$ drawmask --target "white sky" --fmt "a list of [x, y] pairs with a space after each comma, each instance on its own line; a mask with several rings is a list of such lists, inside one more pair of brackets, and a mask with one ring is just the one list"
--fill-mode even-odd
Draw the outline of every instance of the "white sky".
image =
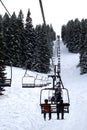
[[[54, 29], [58, 35], [59, 35], [61, 31], [61, 27], [62, 25], [67, 23], [68, 21], [69, 20], [77, 18], [79, 18], [80, 21], [83, 18], [87, 18], [87, 0], [42, 0], [43, 4], [43, 5], [46, 21], [47, 24], [52, 24]], [[28, 10], [28, 8], [29, 8], [31, 12], [31, 16], [33, 21], [33, 25], [40, 24], [42, 24], [43, 20], [42, 22], [42, 18], [41, 11], [39, 5], [39, 0], [2, 0], [5, 5], [9, 11], [11, 15], [12, 14], [14, 10], [15, 11], [17, 15], [18, 14], [20, 9], [23, 9], [21, 10], [23, 11], [25, 18]], [[5, 11], [3, 7], [0, 2], [0, 14], [4, 15]]]

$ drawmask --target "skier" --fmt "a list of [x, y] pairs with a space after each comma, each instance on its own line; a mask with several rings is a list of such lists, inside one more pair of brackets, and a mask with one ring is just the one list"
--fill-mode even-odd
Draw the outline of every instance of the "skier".
[[61, 112], [61, 119], [64, 119], [64, 104], [62, 99], [57, 105], [57, 119], [59, 119], [59, 115]]
[[45, 99], [45, 104], [43, 104], [44, 112], [44, 120], [46, 120], [46, 114], [49, 113], [49, 121], [51, 118], [51, 107], [49, 103], [48, 105], [48, 101], [49, 100]]

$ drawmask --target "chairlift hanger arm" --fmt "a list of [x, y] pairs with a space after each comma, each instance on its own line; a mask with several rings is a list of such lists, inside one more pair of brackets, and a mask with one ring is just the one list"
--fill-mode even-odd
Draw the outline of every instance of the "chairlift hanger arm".
[[66, 90], [68, 99], [69, 105], [70, 103], [69, 93], [67, 88], [63, 88]]
[[3, 0], [0, 0], [1, 3], [4, 8], [10, 17], [11, 17], [11, 15], [6, 7], [2, 1]]
[[42, 0], [39, 0], [39, 2], [41, 10], [43, 21], [43, 22], [46, 26], [46, 22], [44, 12], [42, 2]]

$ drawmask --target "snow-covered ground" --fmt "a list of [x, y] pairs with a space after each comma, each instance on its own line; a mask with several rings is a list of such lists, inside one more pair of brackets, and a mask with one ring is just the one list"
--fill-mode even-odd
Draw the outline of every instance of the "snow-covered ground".
[[[87, 130], [87, 84], [87, 74], [83, 75], [80, 75], [80, 73], [79, 68], [76, 68], [79, 62], [79, 55], [77, 54], [73, 54], [68, 52], [67, 48], [61, 43], [61, 76], [64, 86], [69, 90], [70, 100], [70, 112], [69, 114], [65, 114], [65, 119], [63, 120], [56, 120], [56, 114], [52, 115], [52, 119], [49, 121], [47, 117], [47, 121], [44, 121], [43, 116], [42, 114], [41, 116], [41, 112], [39, 104], [40, 104], [40, 92], [41, 88], [22, 88], [22, 78], [25, 72], [26, 71], [20, 68], [15, 68], [13, 67], [12, 83], [12, 87], [10, 88], [6, 88], [6, 91], [2, 92], [5, 94], [1, 96], [0, 97], [0, 130], [50, 130]], [[29, 71], [29, 74], [34, 76], [37, 74], [34, 72]], [[7, 68], [8, 74], [9, 72], [9, 68]]]

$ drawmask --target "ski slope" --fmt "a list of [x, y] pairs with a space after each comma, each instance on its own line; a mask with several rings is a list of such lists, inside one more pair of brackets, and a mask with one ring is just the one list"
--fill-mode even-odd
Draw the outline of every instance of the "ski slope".
[[[0, 97], [0, 130], [87, 130], [87, 83], [87, 74], [83, 75], [80, 75], [80, 71], [79, 68], [76, 68], [79, 62], [79, 54], [75, 54], [69, 53], [67, 49], [63, 44], [61, 41], [61, 76], [64, 86], [69, 90], [70, 100], [70, 112], [69, 114], [65, 114], [65, 119], [63, 120], [56, 120], [56, 114], [52, 115], [52, 118], [49, 122], [48, 117], [47, 115], [47, 121], [44, 121], [43, 116], [41, 113], [40, 106], [39, 107], [40, 101], [40, 92], [41, 88], [22, 88], [22, 78], [25, 72], [25, 70], [18, 68], [13, 67], [12, 83], [12, 87], [10, 88], [6, 88], [6, 91], [2, 92], [5, 94], [1, 96]], [[34, 76], [38, 73], [29, 71], [29, 74]], [[7, 71], [9, 74], [9, 67], [7, 67]], [[54, 47], [54, 53], [55, 51], [55, 45]], [[44, 76], [48, 76], [44, 74], [43, 75]], [[56, 41], [54, 44], [56, 45]], [[41, 75], [42, 75], [42, 74], [38, 74]]]

